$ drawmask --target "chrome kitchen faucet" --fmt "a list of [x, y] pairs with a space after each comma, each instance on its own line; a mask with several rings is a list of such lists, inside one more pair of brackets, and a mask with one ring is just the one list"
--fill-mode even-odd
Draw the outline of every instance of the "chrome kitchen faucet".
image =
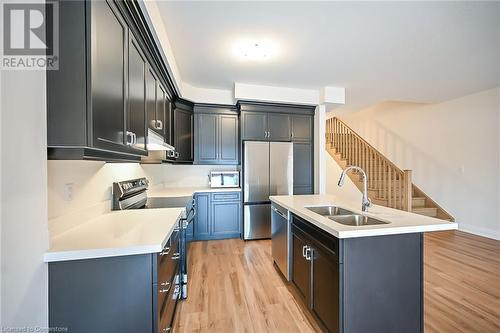
[[357, 170], [361, 172], [363, 177], [363, 189], [362, 206], [362, 210], [363, 212], [367, 212], [369, 207], [371, 206], [371, 202], [369, 198], [368, 197], [368, 180], [367, 176], [365, 172], [361, 167], [355, 166], [349, 166], [344, 170], [342, 172], [340, 178], [338, 182], [338, 186], [341, 187], [343, 186], [346, 175], [348, 171], [353, 170]]

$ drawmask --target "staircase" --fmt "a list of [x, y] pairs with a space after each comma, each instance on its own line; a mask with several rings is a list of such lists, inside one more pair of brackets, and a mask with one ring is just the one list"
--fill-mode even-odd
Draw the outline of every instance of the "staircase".
[[[326, 149], [343, 170], [350, 165], [356, 165], [364, 169], [368, 177], [368, 195], [371, 201], [375, 204], [451, 221], [455, 219], [443, 209], [420, 189], [412, 183], [412, 170], [401, 170], [339, 119], [334, 117], [327, 120], [326, 125]], [[349, 177], [361, 191], [363, 186], [361, 174], [354, 172], [349, 172]]]

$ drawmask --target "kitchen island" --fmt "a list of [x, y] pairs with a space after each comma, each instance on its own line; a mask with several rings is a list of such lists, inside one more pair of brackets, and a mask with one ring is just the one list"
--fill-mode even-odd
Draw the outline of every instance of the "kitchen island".
[[[287, 228], [289, 275], [282, 273], [289, 278], [298, 298], [302, 301], [326, 332], [423, 332], [423, 232], [457, 229], [458, 224], [379, 206], [370, 207], [369, 212], [362, 212], [360, 204], [347, 201], [333, 195], [306, 195], [301, 196], [272, 196], [273, 209], [288, 210], [288, 224]], [[273, 230], [273, 258], [275, 255], [275, 230]]]

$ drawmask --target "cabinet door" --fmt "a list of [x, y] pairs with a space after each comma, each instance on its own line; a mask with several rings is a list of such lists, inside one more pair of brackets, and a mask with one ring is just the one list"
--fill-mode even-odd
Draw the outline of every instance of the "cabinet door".
[[320, 246], [314, 246], [312, 254], [312, 278], [311, 309], [318, 319], [328, 332], [339, 332], [339, 264], [336, 258], [325, 249]]
[[291, 137], [293, 141], [312, 141], [313, 117], [308, 115], [291, 115]]
[[200, 193], [196, 195], [196, 215], [194, 223], [194, 240], [204, 240], [209, 239], [210, 233], [210, 195], [207, 193]]
[[196, 114], [196, 143], [197, 141], [196, 161], [201, 164], [206, 163], [218, 163], [218, 128], [219, 116], [215, 114]]
[[290, 116], [287, 114], [268, 113], [268, 132], [269, 140], [274, 141], [290, 141], [291, 136], [290, 125]]
[[218, 239], [236, 237], [240, 237], [240, 224], [241, 206], [240, 202], [212, 202], [212, 234], [213, 238]]
[[293, 143], [294, 158], [293, 161], [294, 166], [293, 167], [293, 175], [294, 194], [298, 195], [301, 194], [312, 194], [314, 190], [313, 187], [313, 143]]
[[293, 194], [314, 194], [313, 175], [313, 147], [312, 143], [301, 143], [293, 142]]
[[193, 162], [193, 149], [192, 145], [193, 125], [193, 116], [192, 112], [185, 110], [176, 108], [174, 111], [174, 144], [176, 151], [180, 154], [176, 161], [183, 162]]
[[170, 98], [167, 93], [166, 95], [165, 93], [165, 117], [164, 134], [164, 138], [166, 143], [171, 144], [173, 141], [173, 126], [172, 122], [173, 114], [173, 105]]
[[294, 231], [292, 234], [293, 260], [292, 261], [292, 281], [297, 288], [304, 303], [309, 307], [310, 296], [311, 276], [310, 261], [307, 260], [303, 255], [304, 248], [309, 245], [306, 238], [300, 233]]
[[128, 60], [128, 116], [127, 127], [128, 141], [135, 136], [135, 141], [132, 146], [147, 155], [146, 148], [146, 97], [145, 93], [146, 73], [146, 61], [139, 45], [132, 33], [129, 33]]
[[168, 126], [168, 121], [166, 118], [166, 100], [167, 96], [165, 92], [165, 89], [159, 80], [157, 80], [156, 93], [156, 126], [158, 134], [165, 138], [166, 127]]
[[156, 94], [157, 80], [153, 70], [149, 65], [146, 74], [146, 111], [148, 128], [150, 128], [156, 132], [158, 132], [157, 126], [156, 115], [156, 106], [157, 108], [156, 99]]
[[242, 132], [242, 140], [267, 140], [267, 114], [263, 112], [241, 112]]
[[126, 50], [128, 42], [128, 29], [123, 19], [114, 5], [105, 1], [92, 2], [91, 8], [92, 14], [91, 55], [91, 76], [93, 131], [94, 146], [105, 149], [125, 151], [130, 149], [125, 143], [125, 128], [126, 100], [125, 95], [126, 67]]
[[239, 149], [238, 126], [238, 115], [219, 115], [219, 141], [220, 145], [219, 152], [219, 156], [220, 164], [238, 164]]

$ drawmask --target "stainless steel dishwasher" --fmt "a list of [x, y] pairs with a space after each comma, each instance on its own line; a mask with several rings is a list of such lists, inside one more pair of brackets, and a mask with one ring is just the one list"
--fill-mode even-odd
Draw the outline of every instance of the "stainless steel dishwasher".
[[273, 259], [279, 269], [286, 279], [290, 281], [291, 275], [291, 242], [290, 240], [291, 228], [288, 210], [272, 202], [271, 208], [272, 212], [271, 222], [272, 238], [272, 253]]

